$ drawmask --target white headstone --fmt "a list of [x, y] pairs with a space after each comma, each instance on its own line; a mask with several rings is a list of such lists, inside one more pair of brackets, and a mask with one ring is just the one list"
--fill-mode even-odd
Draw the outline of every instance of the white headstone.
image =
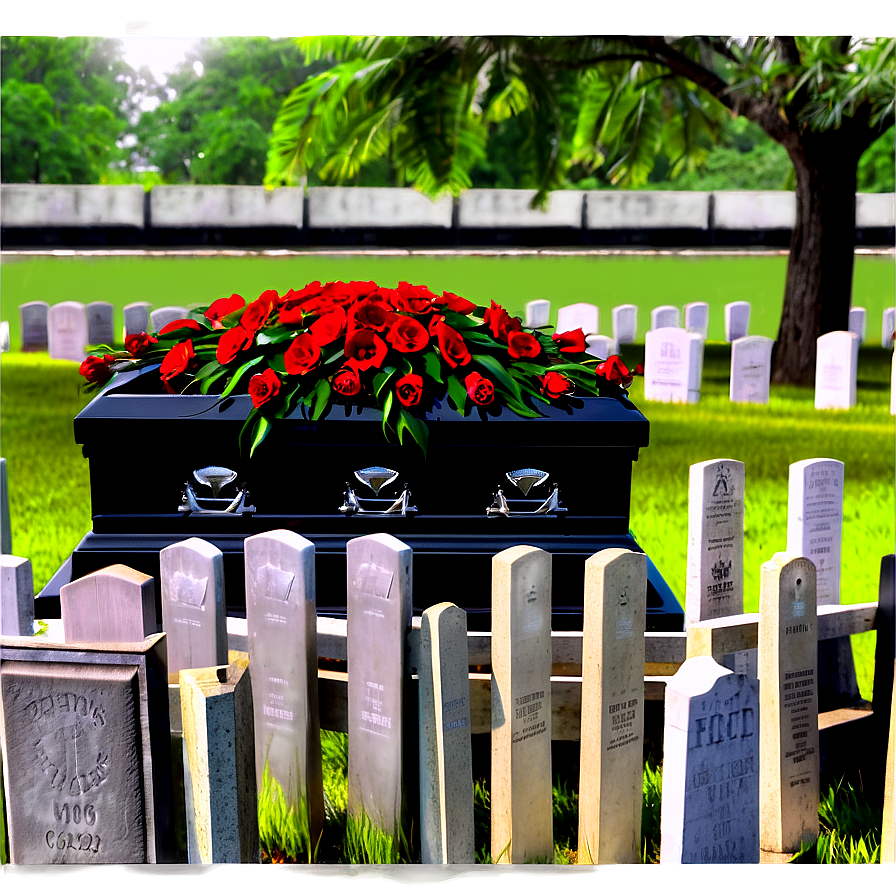
[[617, 354], [618, 349], [612, 337], [601, 335], [591, 335], [586, 337], [586, 352], [595, 357], [605, 360], [611, 356]]
[[9, 507], [7, 474], [5, 458], [0, 458], [0, 546], [3, 554], [12, 554], [11, 525]]
[[188, 312], [187, 308], [180, 306], [167, 306], [150, 311], [150, 319], [152, 330], [155, 334], [169, 323], [177, 319], [185, 318]]
[[815, 382], [815, 409], [848, 409], [854, 406], [856, 401], [857, 358], [858, 354], [858, 337], [847, 331], [833, 331], [818, 337]]
[[891, 385], [890, 408], [890, 412], [891, 416], [896, 415], [896, 355], [895, 353], [891, 361]]
[[855, 306], [850, 309], [849, 314], [848, 330], [853, 333], [858, 337], [859, 345], [864, 344], [866, 335], [866, 309], [863, 307]]
[[591, 303], [581, 302], [558, 308], [557, 318], [556, 333], [562, 333], [581, 328], [586, 336], [598, 333], [599, 329], [599, 310], [597, 306]]
[[49, 304], [44, 301], [33, 301], [20, 306], [22, 351], [46, 351], [48, 347], [48, 318]]
[[[890, 716], [884, 786], [884, 802], [881, 841], [881, 849], [880, 858], [881, 864], [896, 864], [896, 688], [894, 688], [891, 699]], [[896, 678], [896, 662], [894, 662], [894, 678]]]
[[527, 327], [534, 328], [548, 326], [550, 313], [550, 300], [540, 299], [531, 301], [526, 304], [526, 317], [525, 324]]
[[661, 813], [661, 862], [675, 864], [758, 863], [760, 858], [760, 788], [759, 685], [755, 678], [732, 672], [705, 655], [688, 659], [666, 685]]
[[6, 352], [10, 350], [10, 334], [8, 321], [2, 321], [0, 324], [0, 352]]
[[648, 400], [683, 403], [695, 403], [699, 400], [700, 378], [702, 371], [703, 339], [697, 334], [690, 334], [681, 328], [667, 327], [649, 331], [645, 336], [644, 396]]
[[680, 313], [677, 307], [669, 305], [655, 307], [651, 312], [651, 330], [673, 327], [680, 328]]
[[4, 553], [0, 559], [2, 563], [2, 578], [0, 578], [0, 634], [7, 636], [30, 636], [34, 634], [34, 602], [33, 573], [30, 560]]
[[749, 335], [750, 302], [745, 301], [736, 301], [725, 305], [725, 337], [727, 342], [731, 342]]
[[50, 307], [48, 313], [48, 351], [51, 358], [82, 362], [86, 356], [86, 346], [88, 342], [87, 314], [85, 306], [80, 302], [69, 301], [56, 304]]
[[445, 602], [426, 609], [422, 614], [420, 634], [419, 699], [420, 798], [420, 834], [422, 863], [427, 864], [471, 864], [475, 862], [471, 732], [469, 673], [466, 612], [453, 604]]
[[731, 362], [729, 396], [732, 402], [768, 404], [770, 392], [771, 353], [775, 341], [765, 336], [748, 336], [732, 341], [731, 346]]
[[892, 349], [894, 346], [894, 331], [896, 331], [896, 308], [891, 307], [884, 309], [882, 316], [882, 326], [881, 343], [882, 347]]
[[98, 301], [90, 303], [86, 306], [88, 330], [88, 344], [93, 345], [103, 344], [112, 346], [114, 339], [114, 307], [111, 303]]
[[151, 307], [150, 303], [144, 302], [137, 302], [126, 305], [123, 310], [124, 320], [124, 331], [125, 335], [133, 335], [149, 331], [149, 312]]
[[623, 304], [612, 308], [613, 337], [617, 345], [634, 343], [637, 335], [637, 306], [632, 304]]
[[685, 329], [689, 332], [697, 333], [705, 339], [708, 337], [708, 325], [709, 305], [705, 302], [694, 302], [684, 305], [685, 319]]

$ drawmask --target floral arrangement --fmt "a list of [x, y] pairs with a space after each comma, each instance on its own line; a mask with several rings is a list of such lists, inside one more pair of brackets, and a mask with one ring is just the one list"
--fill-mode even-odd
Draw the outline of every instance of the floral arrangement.
[[529, 329], [494, 301], [487, 308], [445, 291], [439, 297], [425, 286], [400, 282], [397, 288], [380, 287], [373, 281], [315, 282], [281, 295], [270, 288], [249, 304], [240, 294], [218, 299], [152, 333], [128, 335], [123, 353], [102, 345], [80, 365], [89, 392], [98, 389], [119, 370], [158, 364], [161, 382], [169, 393], [192, 391], [225, 397], [239, 389], [248, 392], [253, 404], [239, 438], [251, 455], [270, 431], [273, 422], [298, 408], [313, 421], [325, 416], [334, 404], [372, 406], [380, 409], [385, 439], [403, 444], [409, 436], [426, 452], [428, 429], [423, 414], [445, 401], [465, 416], [471, 407], [503, 406], [524, 417], [538, 417], [537, 403], [561, 404], [574, 394], [597, 395], [604, 387], [621, 396], [640, 368], [630, 372], [616, 355], [604, 360], [588, 355], [583, 330], [549, 334], [550, 327]]

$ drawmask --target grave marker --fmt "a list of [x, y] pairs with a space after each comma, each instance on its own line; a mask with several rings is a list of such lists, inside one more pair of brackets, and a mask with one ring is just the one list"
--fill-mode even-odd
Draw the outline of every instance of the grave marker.
[[6, 464], [5, 458], [0, 458], [0, 550], [2, 550], [2, 554], [12, 554], [11, 526], [8, 496], [8, 488]]
[[640, 855], [643, 772], [644, 684], [644, 631], [646, 615], [647, 572], [645, 555], [612, 547], [596, 553], [586, 561], [582, 661], [581, 748], [579, 799], [578, 864], [605, 864], [638, 863]]
[[601, 335], [591, 335], [586, 337], [586, 352], [590, 355], [605, 360], [611, 356], [617, 354], [617, 347], [612, 337]]
[[702, 364], [703, 340], [698, 334], [690, 334], [679, 328], [668, 327], [649, 331], [645, 338], [644, 393], [646, 399], [665, 402], [696, 403], [699, 399]]
[[[252, 665], [252, 691], [255, 719], [255, 753], [257, 790], [261, 802], [276, 801], [281, 788], [288, 805], [292, 806], [309, 832], [311, 850], [319, 840], [324, 821], [318, 694], [318, 663], [315, 585], [315, 552], [313, 543], [289, 530], [277, 530], [248, 537], [244, 542], [248, 647]], [[265, 788], [265, 766], [270, 780]]]
[[33, 572], [30, 560], [7, 554], [2, 554], [2, 578], [0, 578], [0, 634], [7, 636], [32, 636], [34, 632], [34, 605]]
[[849, 310], [848, 326], [848, 330], [857, 336], [859, 346], [864, 344], [866, 336], [866, 322], [867, 318], [866, 309], [863, 307], [854, 306]]
[[774, 854], [791, 854], [818, 835], [819, 754], [817, 679], [818, 641], [816, 597], [816, 568], [810, 559], [779, 552], [761, 566], [761, 585], [759, 631], [760, 721], [761, 770], [760, 779], [761, 847], [764, 852]]
[[617, 345], [630, 344], [636, 342], [637, 328], [637, 306], [632, 304], [623, 304], [612, 308], [613, 337]]
[[748, 336], [732, 341], [731, 346], [731, 363], [729, 397], [732, 402], [768, 404], [770, 393], [771, 354], [774, 340], [761, 336]]
[[90, 303], [86, 306], [88, 331], [87, 342], [92, 345], [106, 344], [112, 347], [114, 340], [114, 307], [111, 303], [98, 301]]
[[550, 300], [540, 299], [531, 301], [526, 304], [526, 316], [525, 325], [532, 328], [548, 326], [550, 313]]
[[0, 324], [0, 352], [6, 352], [10, 350], [10, 338], [9, 325], [8, 321], [2, 321]]
[[536, 860], [551, 862], [553, 855], [551, 748], [551, 555], [535, 547], [519, 546], [504, 550], [493, 557], [492, 571], [491, 788], [491, 860], [498, 864], [519, 864]]
[[759, 684], [754, 678], [733, 672], [706, 656], [688, 658], [666, 686], [661, 815], [661, 863], [679, 864], [758, 863], [760, 858], [760, 731]]
[[748, 336], [750, 312], [751, 308], [750, 303], [746, 301], [737, 301], [726, 304], [725, 309], [725, 337], [727, 342], [733, 342], [738, 339]]
[[422, 863], [427, 864], [470, 864], [475, 863], [470, 698], [466, 612], [453, 604], [445, 602], [434, 605], [423, 612], [420, 632], [419, 699], [420, 798], [420, 830]]
[[847, 331], [833, 331], [818, 337], [815, 379], [815, 409], [849, 409], [856, 404], [856, 390], [858, 343], [858, 337]]
[[891, 361], [891, 385], [890, 408], [890, 416], [896, 415], [896, 356], [895, 354]]
[[155, 334], [169, 323], [187, 316], [188, 309], [181, 306], [167, 306], [150, 311], [150, 318], [152, 330]]
[[896, 308], [885, 308], [882, 314], [882, 328], [881, 343], [882, 347], [892, 349], [894, 346], [894, 331], [896, 331]]
[[680, 317], [678, 307], [669, 305], [655, 307], [651, 312], [651, 329], [654, 330], [665, 328], [680, 328]]
[[48, 351], [51, 358], [82, 362], [86, 355], [86, 345], [88, 341], [87, 312], [85, 306], [80, 302], [69, 301], [56, 304], [48, 309]]
[[685, 329], [689, 332], [697, 333], [705, 340], [708, 335], [708, 323], [709, 307], [707, 302], [693, 302], [684, 305], [685, 319]]
[[599, 332], [599, 310], [597, 306], [591, 303], [581, 302], [565, 306], [558, 309], [557, 318], [556, 333], [562, 333], [581, 328], [586, 337]]
[[22, 351], [48, 351], [48, 318], [49, 304], [44, 301], [33, 301], [19, 306], [21, 327]]
[[129, 335], [138, 334], [142, 332], [148, 332], [149, 328], [149, 312], [151, 307], [150, 303], [144, 302], [136, 302], [125, 305], [123, 310], [124, 320], [124, 335]]

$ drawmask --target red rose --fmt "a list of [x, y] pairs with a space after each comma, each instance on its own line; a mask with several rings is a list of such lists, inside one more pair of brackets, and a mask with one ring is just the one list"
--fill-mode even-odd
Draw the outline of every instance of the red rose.
[[324, 346], [330, 344], [344, 334], [346, 327], [346, 313], [340, 306], [333, 306], [333, 310], [319, 317], [309, 328], [312, 335], [319, 346]]
[[222, 298], [217, 300], [211, 304], [204, 314], [207, 319], [211, 321], [214, 329], [222, 329], [224, 325], [220, 321], [230, 314], [244, 307], [246, 303], [244, 298], [237, 294], [233, 294], [228, 298]]
[[444, 291], [442, 297], [436, 301], [445, 305], [452, 311], [465, 315], [471, 314], [476, 308], [475, 304], [457, 295]]
[[382, 297], [376, 296], [376, 298], [369, 298], [361, 301], [351, 309], [352, 329], [365, 328], [381, 332], [386, 329], [392, 317], [392, 310]]
[[520, 329], [521, 325], [519, 320], [515, 318], [511, 318], [505, 309], [498, 305], [492, 299], [490, 308], [486, 309], [483, 319], [485, 323], [490, 329], [494, 338], [497, 339], [507, 340], [509, 332]]
[[255, 407], [260, 407], [278, 394], [280, 389], [281, 381], [274, 371], [269, 368], [259, 374], [256, 374], [251, 377], [249, 383], [248, 392]]
[[467, 393], [472, 400], [478, 405], [487, 405], [492, 403], [494, 399], [494, 386], [491, 380], [474, 371], [465, 378], [464, 383]]
[[160, 378], [169, 392], [174, 391], [168, 383], [175, 377], [191, 369], [195, 364], [195, 357], [191, 338], [184, 342], [174, 345], [165, 356], [160, 367]]
[[138, 357], [147, 351], [152, 344], [156, 344], [159, 340], [143, 332], [136, 334], [130, 334], [125, 337], [124, 343], [126, 349], [132, 357]]
[[279, 310], [279, 323], [287, 325], [301, 326], [303, 322], [303, 316], [307, 314], [319, 314], [331, 309], [333, 305], [332, 299], [322, 295], [323, 288], [318, 280], [297, 291], [291, 289], [280, 299]]
[[561, 333], [554, 333], [551, 338], [557, 345], [558, 351], [566, 353], [580, 353], [586, 351], [586, 345], [584, 332], [580, 327], [574, 330]]
[[395, 387], [395, 394], [402, 405], [406, 407], [410, 407], [418, 404], [422, 396], [423, 382], [422, 377], [416, 374], [408, 374], [397, 381]]
[[435, 294], [424, 285], [412, 285], [400, 280], [396, 292], [400, 301], [399, 307], [403, 310], [413, 313], [424, 313], [431, 310]]
[[203, 328], [198, 321], [191, 319], [177, 319], [167, 324], [159, 331], [158, 335], [163, 335], [183, 329], [189, 329], [199, 331]]
[[595, 366], [595, 372], [611, 382], [616, 383], [624, 388], [628, 388], [631, 384], [633, 380], [633, 375], [622, 362], [618, 355], [612, 355], [606, 360]]
[[347, 396], [353, 396], [357, 394], [361, 391], [361, 381], [358, 373], [353, 367], [343, 366], [335, 375], [332, 382], [333, 389], [340, 394]]
[[549, 371], [543, 376], [539, 378], [541, 385], [541, 393], [552, 399], [558, 398], [562, 395], [572, 392], [573, 388], [572, 382], [562, 375], [554, 371]]
[[320, 349], [311, 334], [306, 332], [298, 335], [284, 354], [284, 365], [288, 374], [296, 374], [303, 375], [315, 366], [320, 361]]
[[88, 356], [81, 364], [79, 368], [79, 373], [84, 376], [88, 383], [94, 383], [105, 384], [112, 376], [112, 372], [110, 368], [111, 363], [115, 361], [115, 356], [106, 354], [101, 358], [94, 356]]
[[347, 339], [345, 344], [344, 353], [348, 360], [349, 365], [358, 370], [365, 370], [372, 367], [380, 369], [388, 351], [387, 345], [376, 333], [368, 329], [360, 329], [354, 331]]
[[394, 319], [386, 334], [387, 339], [395, 349], [403, 353], [420, 351], [427, 345], [429, 340], [426, 328], [415, 319], [404, 315], [397, 315]]
[[249, 305], [244, 312], [240, 320], [240, 324], [245, 330], [253, 335], [261, 329], [271, 312], [278, 304], [280, 300], [278, 293], [274, 290], [265, 290], [260, 297]]
[[508, 352], [510, 356], [517, 359], [536, 358], [541, 351], [541, 347], [538, 341], [531, 333], [519, 331], [509, 333], [507, 338], [508, 346]]
[[471, 356], [460, 334], [441, 320], [436, 326], [436, 330], [440, 352], [450, 367], [454, 368], [468, 364], [471, 360]]
[[429, 335], [434, 338], [437, 338], [438, 332], [438, 326], [445, 321], [445, 315], [433, 314], [429, 323]]
[[216, 358], [219, 364], [227, 364], [233, 361], [239, 352], [248, 348], [252, 345], [254, 337], [239, 324], [224, 331], [220, 336], [216, 351]]

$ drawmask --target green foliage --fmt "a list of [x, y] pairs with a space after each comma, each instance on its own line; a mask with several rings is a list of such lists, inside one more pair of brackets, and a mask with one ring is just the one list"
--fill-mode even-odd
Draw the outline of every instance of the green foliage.
[[658, 864], [660, 855], [660, 833], [661, 811], [662, 781], [662, 768], [652, 762], [647, 762], [644, 769], [642, 813], [641, 824], [641, 837], [642, 843], [641, 858], [642, 864]]
[[258, 794], [258, 821], [260, 845], [264, 853], [278, 861], [301, 862], [309, 863], [314, 861], [319, 844], [311, 842], [307, 803], [302, 795], [294, 792], [287, 796], [281, 784], [270, 775], [267, 760], [263, 770], [262, 784]]
[[858, 191], [863, 192], [896, 192], [896, 165], [894, 161], [896, 157], [896, 146], [894, 142], [895, 130], [892, 126], [867, 149], [860, 159], [857, 173]]

